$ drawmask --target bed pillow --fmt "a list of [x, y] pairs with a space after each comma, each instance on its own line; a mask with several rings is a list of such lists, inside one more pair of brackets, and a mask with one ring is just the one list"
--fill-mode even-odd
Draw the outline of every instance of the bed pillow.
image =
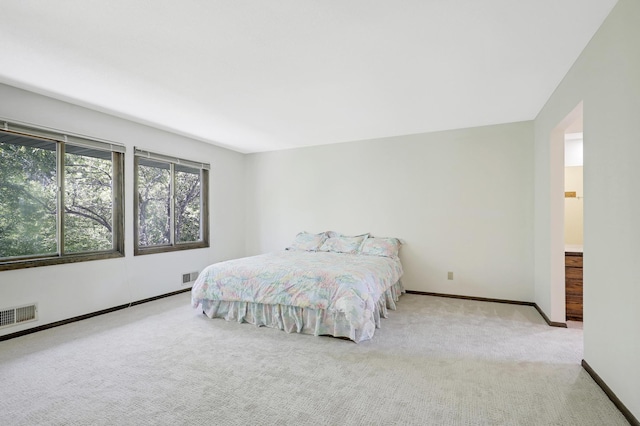
[[324, 251], [340, 253], [358, 253], [363, 242], [364, 242], [369, 234], [364, 235], [350, 237], [346, 236], [336, 236], [327, 238], [324, 242], [319, 251]]
[[343, 237], [362, 237], [366, 238], [370, 236], [370, 233], [366, 233], [358, 235], [353, 236], [349, 236], [333, 231], [326, 231], [325, 234], [326, 234], [328, 238]]
[[395, 238], [373, 238], [369, 237], [362, 243], [361, 253], [367, 255], [381, 256], [393, 258], [399, 257], [398, 255], [401, 243], [399, 239]]
[[297, 234], [294, 240], [290, 246], [285, 249], [288, 250], [314, 251], [318, 251], [323, 244], [327, 238], [326, 232], [315, 234], [309, 233], [304, 231]]

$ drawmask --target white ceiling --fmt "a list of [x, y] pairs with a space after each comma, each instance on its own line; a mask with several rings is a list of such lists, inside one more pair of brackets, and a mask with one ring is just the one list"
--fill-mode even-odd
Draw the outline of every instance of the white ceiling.
[[0, 82], [4, 83], [243, 152], [256, 152], [535, 119], [534, 118], [618, 0], [270, 0], [0, 0]]

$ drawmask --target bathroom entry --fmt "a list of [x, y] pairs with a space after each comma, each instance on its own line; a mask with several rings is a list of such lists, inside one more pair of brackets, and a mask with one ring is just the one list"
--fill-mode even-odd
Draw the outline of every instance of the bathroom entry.
[[565, 287], [566, 321], [583, 321], [583, 202], [584, 198], [583, 183], [583, 141], [582, 122], [581, 117], [565, 131], [565, 158], [564, 181], [565, 194], [564, 211], [565, 272]]

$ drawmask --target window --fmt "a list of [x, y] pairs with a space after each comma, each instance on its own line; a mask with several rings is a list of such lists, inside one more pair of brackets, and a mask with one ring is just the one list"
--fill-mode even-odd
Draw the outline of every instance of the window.
[[123, 182], [124, 146], [16, 123], [0, 122], [0, 186], [0, 270], [12, 269], [123, 256]]
[[135, 209], [135, 254], [144, 254], [196, 248], [208, 247], [208, 164], [191, 161], [135, 149], [135, 192], [136, 196]]

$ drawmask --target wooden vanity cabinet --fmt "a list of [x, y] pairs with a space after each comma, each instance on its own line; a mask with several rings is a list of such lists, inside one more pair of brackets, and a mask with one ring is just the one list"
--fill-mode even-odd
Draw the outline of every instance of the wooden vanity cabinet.
[[578, 252], [565, 252], [565, 286], [566, 308], [566, 320], [579, 321], [583, 321], [583, 254]]

